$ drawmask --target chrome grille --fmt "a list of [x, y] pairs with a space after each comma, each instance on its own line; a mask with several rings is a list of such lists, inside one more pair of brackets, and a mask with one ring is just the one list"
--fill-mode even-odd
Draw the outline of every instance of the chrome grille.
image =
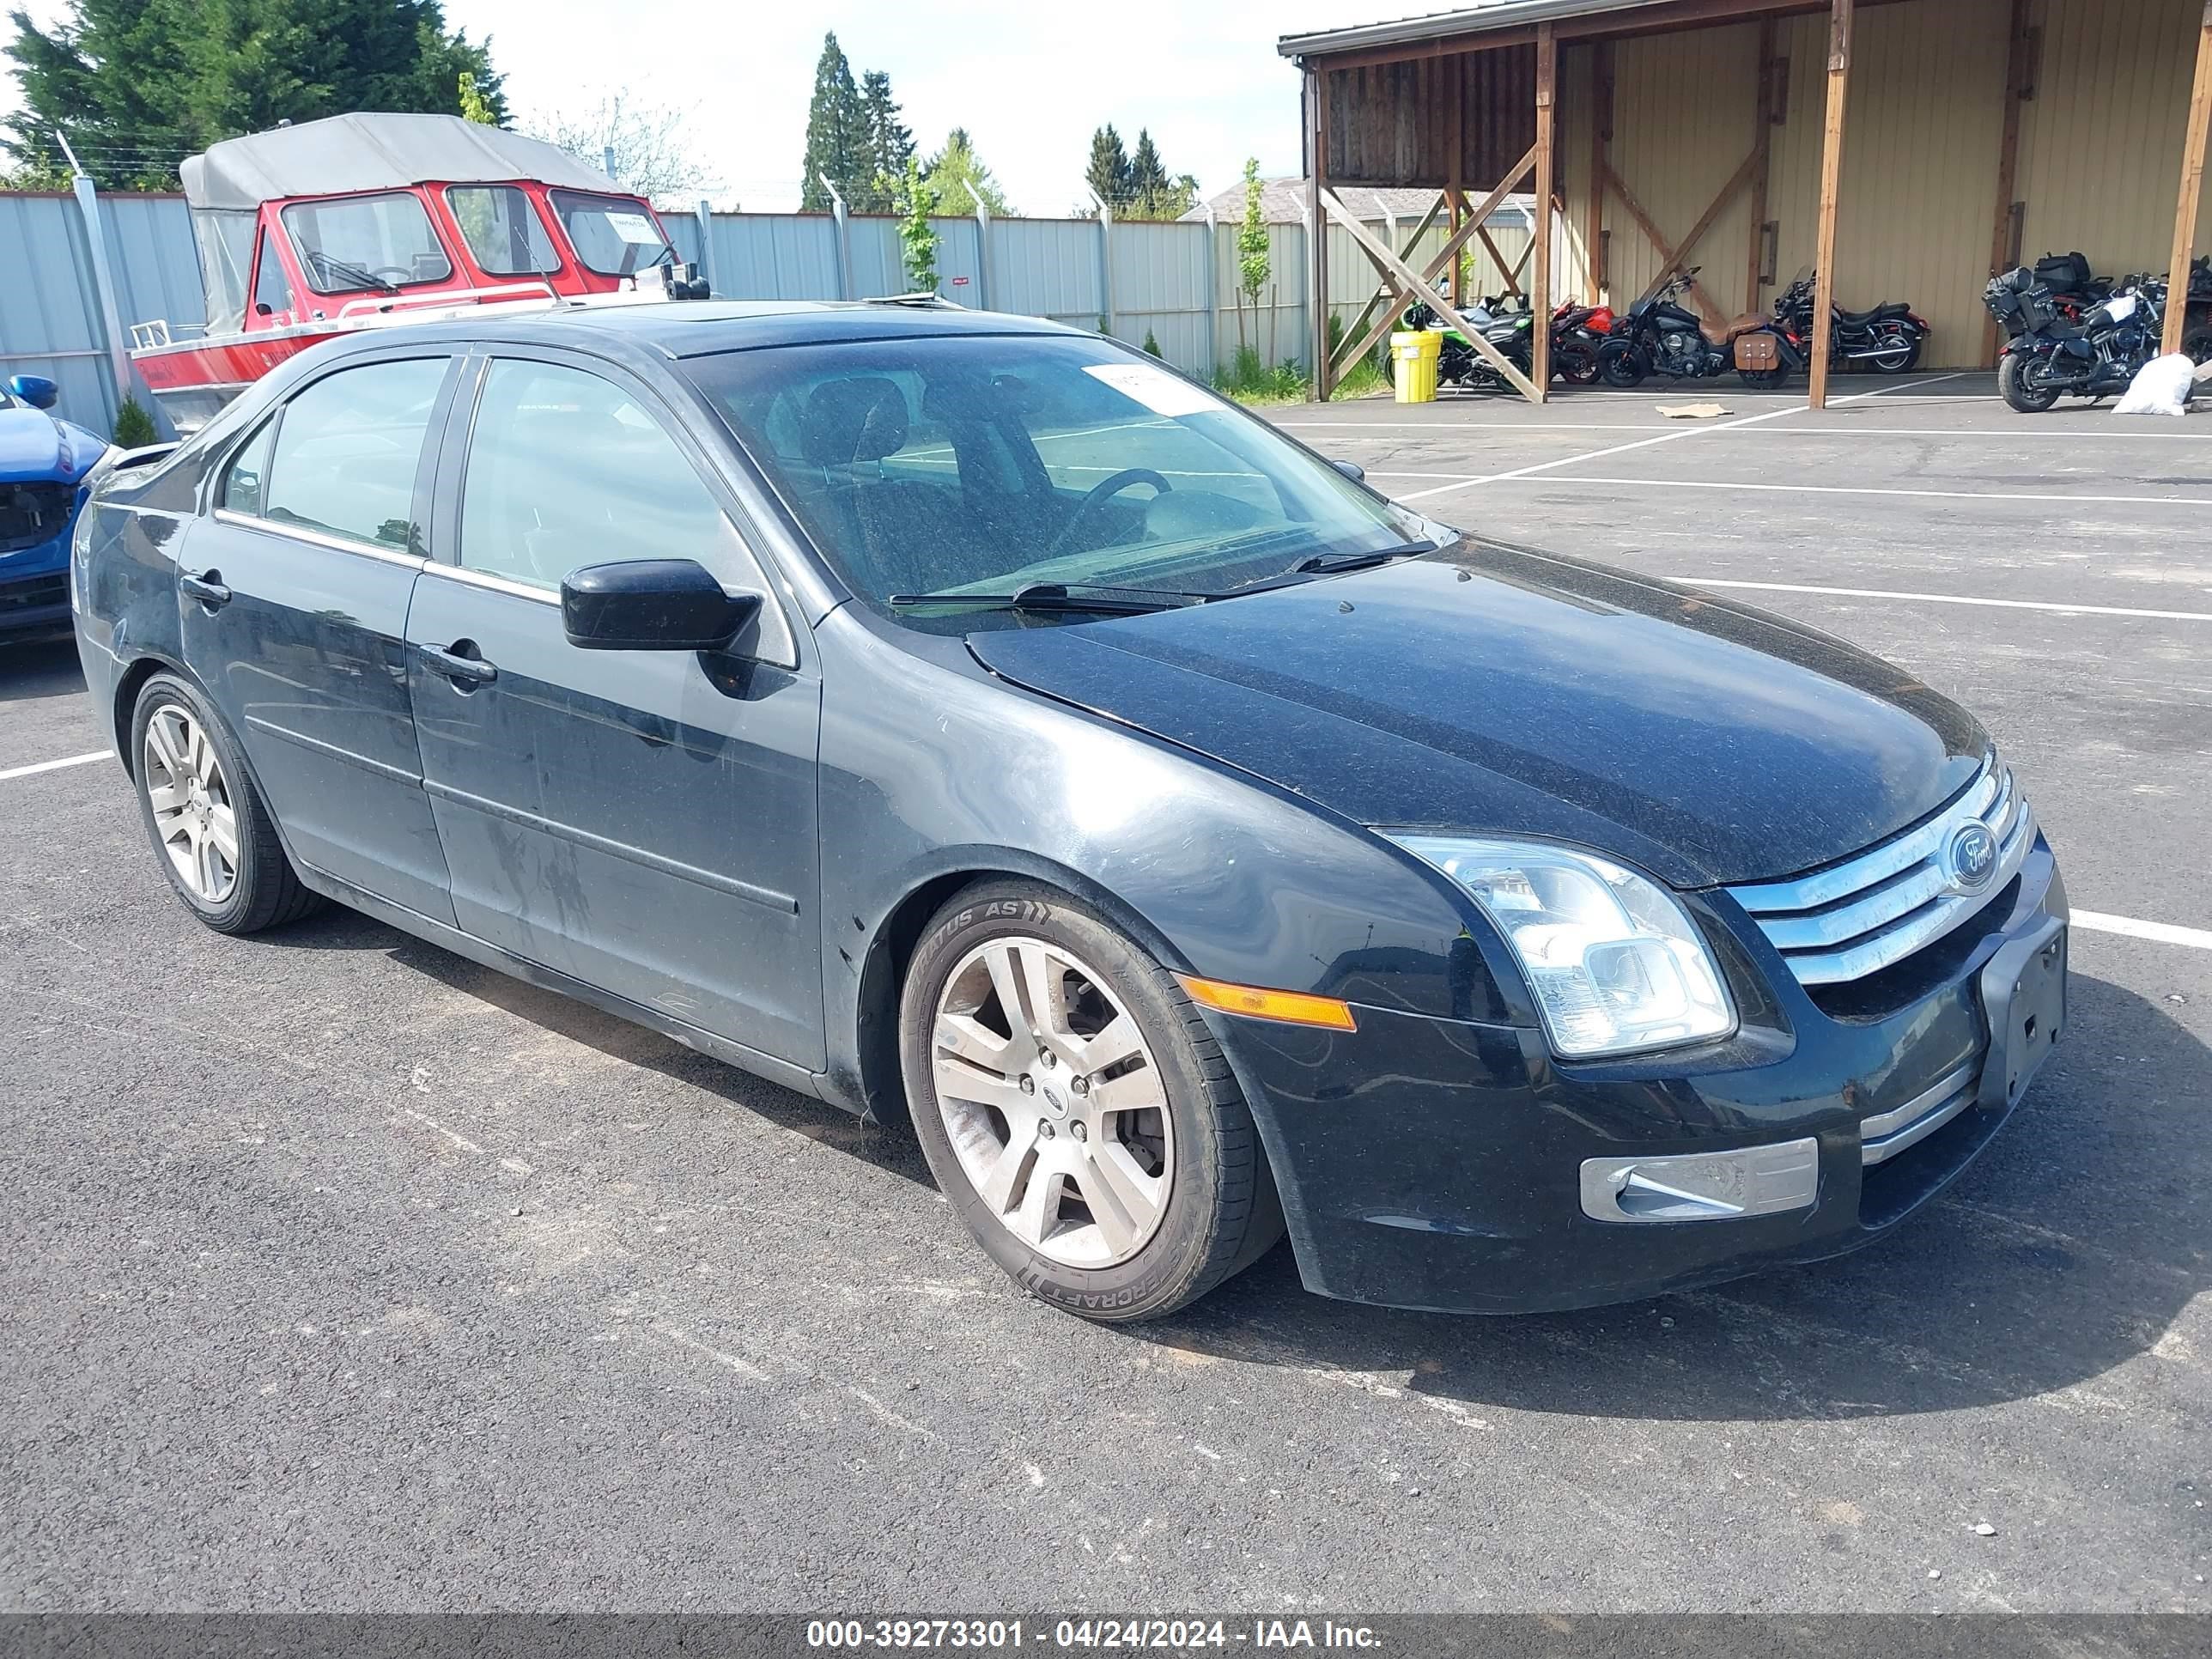
[[[1968, 921], [2015, 875], [2036, 838], [2033, 815], [2009, 769], [1991, 755], [1969, 787], [1935, 817], [1838, 865], [1787, 881], [1739, 886], [1729, 889], [1782, 955], [1802, 985], [1814, 986], [1853, 981], [1899, 962]], [[1949, 860], [1954, 837], [1970, 823], [1986, 826], [1997, 846], [1994, 867], [1986, 879], [1970, 886], [1960, 880]]]

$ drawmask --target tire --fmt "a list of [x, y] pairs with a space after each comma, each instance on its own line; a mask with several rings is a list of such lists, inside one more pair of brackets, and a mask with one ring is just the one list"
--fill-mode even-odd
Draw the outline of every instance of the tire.
[[1790, 376], [1790, 370], [1786, 363], [1770, 369], [1738, 368], [1737, 374], [1746, 386], [1754, 390], [1765, 391], [1778, 389], [1786, 384]]
[[2212, 360], [2212, 325], [2198, 325], [2191, 328], [2185, 335], [2182, 345], [2182, 352], [2200, 366]]
[[1924, 345], [1924, 337], [1915, 333], [1899, 354], [1865, 360], [1876, 373], [1890, 376], [1911, 373], [1919, 364]]
[[1577, 343], [1561, 343], [1554, 347], [1553, 356], [1554, 378], [1570, 385], [1586, 385], [1595, 381], [1599, 373], [1595, 354], [1586, 346]]
[[2015, 411], [2029, 414], [2046, 412], [2055, 405], [2060, 394], [2059, 388], [2047, 385], [2030, 386], [2024, 376], [2029, 360], [2019, 353], [2008, 353], [2002, 360], [1998, 373], [1998, 387], [2003, 398]]
[[147, 681], [135, 705], [131, 730], [132, 774], [142, 817], [161, 867], [185, 908], [219, 933], [245, 935], [297, 921], [320, 908], [324, 900], [299, 881], [231, 736], [202, 693], [181, 678], [162, 672]]
[[1624, 346], [1615, 349], [1601, 350], [1599, 360], [1600, 376], [1607, 386], [1628, 391], [1642, 385], [1649, 372], [1641, 352], [1632, 346]]
[[[957, 895], [933, 918], [915, 949], [901, 994], [900, 1053], [910, 1115], [937, 1183], [987, 1255], [1025, 1289], [1050, 1304], [1099, 1322], [1131, 1323], [1179, 1310], [1259, 1258], [1283, 1233], [1282, 1212], [1255, 1127], [1218, 1046], [1179, 983], [1139, 946], [1087, 906], [1042, 883], [1006, 880], [979, 884]], [[998, 989], [1007, 984], [1019, 1003], [1035, 984], [1060, 1003], [1040, 1020], [1006, 1018]], [[1119, 1057], [1087, 1073], [1081, 1048], [1110, 1030], [1103, 1051]], [[1033, 1023], [1046, 1032], [1042, 1043], [1029, 1041]]]

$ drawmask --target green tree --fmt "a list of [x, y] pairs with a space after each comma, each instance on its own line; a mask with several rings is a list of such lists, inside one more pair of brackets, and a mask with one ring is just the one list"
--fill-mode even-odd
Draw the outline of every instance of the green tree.
[[868, 71], [862, 76], [862, 101], [866, 126], [866, 158], [870, 182], [851, 204], [857, 210], [873, 212], [892, 211], [892, 191], [879, 187], [879, 180], [900, 179], [916, 152], [911, 131], [901, 121], [901, 107], [892, 98], [890, 76], [884, 71]]
[[945, 148], [929, 161], [925, 176], [936, 204], [935, 210], [943, 215], [973, 215], [979, 204], [994, 216], [1004, 216], [1011, 212], [1002, 191], [988, 167], [976, 155], [971, 137], [965, 128], [954, 128], [948, 136]]
[[1197, 188], [1195, 178], [1188, 174], [1170, 178], [1147, 131], [1140, 129], [1138, 143], [1129, 160], [1127, 196], [1116, 208], [1118, 216], [1135, 220], [1168, 221], [1176, 219], [1195, 204]]
[[901, 218], [899, 231], [904, 267], [912, 293], [936, 292], [939, 280], [936, 261], [938, 238], [929, 216], [937, 210], [934, 195], [916, 160], [909, 156], [902, 178], [894, 181], [884, 181], [892, 188], [896, 209]]
[[8, 118], [4, 146], [20, 164], [52, 155], [53, 130], [64, 130], [94, 179], [107, 188], [173, 188], [182, 158], [227, 137], [354, 110], [461, 113], [461, 76], [469, 76], [480, 107], [501, 125], [508, 114], [500, 76], [490, 63], [489, 46], [447, 28], [439, 0], [72, 0], [60, 21], [43, 29], [21, 8], [9, 14], [15, 37], [7, 47], [23, 106]]
[[833, 32], [826, 33], [818, 61], [806, 128], [801, 211], [825, 211], [832, 205], [831, 185], [854, 206], [866, 198], [876, 175], [870, 162], [867, 112], [849, 64]]
[[1258, 300], [1271, 278], [1270, 236], [1262, 210], [1264, 186], [1259, 177], [1257, 158], [1248, 158], [1243, 174], [1245, 190], [1245, 209], [1237, 235], [1239, 304], [1237, 309], [1240, 354], [1245, 348], [1243, 301], [1249, 300], [1255, 309], [1255, 333], [1256, 337]]
[[1107, 207], [1118, 211], [1130, 198], [1131, 166], [1120, 136], [1110, 123], [1094, 131], [1084, 179], [1093, 195]]
[[490, 125], [499, 125], [498, 119], [489, 101], [478, 88], [473, 73], [464, 70], [458, 78], [459, 111], [464, 118], [474, 124]]

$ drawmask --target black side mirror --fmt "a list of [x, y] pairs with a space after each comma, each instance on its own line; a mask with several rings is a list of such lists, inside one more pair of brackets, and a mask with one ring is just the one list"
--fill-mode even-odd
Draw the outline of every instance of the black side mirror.
[[1364, 481], [1364, 468], [1351, 460], [1334, 459], [1329, 464], [1346, 477], [1356, 482]]
[[731, 593], [698, 562], [684, 559], [624, 562], [585, 567], [572, 572], [562, 585], [561, 599], [565, 629], [569, 643], [582, 649], [714, 651], [723, 649], [758, 612], [763, 601], [759, 593]]

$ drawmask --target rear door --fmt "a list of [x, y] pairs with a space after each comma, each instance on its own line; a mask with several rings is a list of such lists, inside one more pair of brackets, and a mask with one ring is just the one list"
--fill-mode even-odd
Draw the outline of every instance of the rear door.
[[[471, 368], [470, 405], [455, 408], [439, 491], [453, 528], [418, 585], [408, 624], [410, 669], [428, 793], [449, 866], [459, 924], [513, 953], [784, 1060], [816, 1070], [823, 1064], [816, 801], [819, 680], [738, 526], [739, 516], [696, 441], [659, 397], [624, 370], [589, 358], [503, 348]], [[696, 558], [731, 588], [762, 592], [766, 601], [745, 659], [683, 652], [579, 650], [567, 642], [557, 595], [562, 576], [585, 564], [672, 557]]]
[[181, 547], [179, 603], [183, 655], [240, 743], [293, 853], [307, 864], [436, 921], [453, 921], [443, 855], [425, 794], [406, 678], [405, 617], [424, 556], [433, 450], [425, 435], [440, 427], [459, 366], [451, 352], [416, 350], [347, 362], [300, 387], [239, 442], [219, 470], [209, 513]]

